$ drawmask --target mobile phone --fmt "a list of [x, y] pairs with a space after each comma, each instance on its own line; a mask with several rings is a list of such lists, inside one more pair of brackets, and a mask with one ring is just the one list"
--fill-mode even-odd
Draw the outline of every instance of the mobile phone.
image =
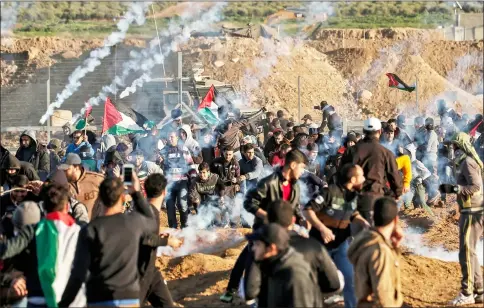
[[130, 185], [132, 184], [132, 177], [134, 170], [134, 165], [130, 164], [124, 164], [123, 167], [122, 171], [123, 181], [125, 184]]

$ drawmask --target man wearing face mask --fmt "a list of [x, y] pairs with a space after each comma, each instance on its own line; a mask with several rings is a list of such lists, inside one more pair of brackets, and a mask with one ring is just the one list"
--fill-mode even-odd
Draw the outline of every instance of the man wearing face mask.
[[192, 157], [188, 148], [180, 143], [177, 131], [171, 131], [168, 136], [168, 143], [160, 152], [162, 159], [162, 164], [164, 173], [169, 183], [167, 190], [168, 192], [166, 203], [168, 216], [169, 227], [176, 229], [178, 225], [176, 217], [176, 208], [177, 206], [180, 214], [180, 223], [182, 228], [186, 227], [189, 212], [187, 196], [188, 194], [188, 179], [187, 174], [193, 162]]
[[340, 169], [340, 173], [337, 184], [331, 184], [326, 188], [322, 188], [320, 191], [305, 207], [304, 213], [312, 227], [309, 234], [327, 248], [329, 253], [336, 265], [338, 269], [342, 272], [345, 279], [344, 293], [345, 307], [356, 307], [356, 298], [354, 292], [354, 288], [353, 269], [347, 256], [347, 252], [351, 235], [351, 228], [350, 224], [353, 222], [358, 224], [360, 228], [369, 228], [369, 223], [357, 212], [357, 192], [361, 190], [365, 179], [362, 168], [357, 165], [347, 164]]
[[15, 156], [19, 160], [31, 163], [34, 167], [43, 181], [46, 178], [50, 171], [50, 157], [48, 152], [41, 149], [37, 142], [36, 136], [34, 131], [24, 131], [20, 137], [20, 146]]
[[36, 181], [40, 180], [40, 179], [32, 164], [24, 161], [20, 161], [14, 156], [9, 154], [4, 160], [0, 170], [2, 174], [1, 178], [3, 183], [0, 183], [0, 187], [6, 184], [11, 187], [13, 183], [13, 179], [18, 175], [25, 175], [29, 181]]
[[[189, 197], [198, 213], [202, 207], [212, 207], [223, 208], [224, 203], [223, 200], [225, 186], [218, 174], [212, 173], [210, 171], [210, 166], [206, 162], [202, 162], [198, 168], [199, 174], [192, 183], [189, 192]], [[220, 221], [217, 223], [221, 223]]]
[[458, 185], [446, 184], [440, 185], [440, 192], [447, 193], [457, 194], [457, 201], [460, 213], [459, 224], [459, 261], [461, 268], [462, 275], [461, 286], [461, 292], [450, 304], [457, 306], [478, 303], [483, 303], [483, 297], [484, 291], [482, 271], [477, 257], [476, 246], [480, 238], [483, 234], [484, 217], [483, 186], [482, 172], [484, 167], [483, 163], [478, 156], [470, 141], [470, 136], [462, 132], [455, 135], [452, 141], [455, 151], [455, 162], [458, 168], [456, 181]]

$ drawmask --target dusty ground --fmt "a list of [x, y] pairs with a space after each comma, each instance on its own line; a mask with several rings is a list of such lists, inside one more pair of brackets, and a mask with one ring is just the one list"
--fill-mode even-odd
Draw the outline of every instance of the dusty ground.
[[[157, 266], [168, 281], [168, 285], [177, 304], [188, 307], [221, 307], [225, 306], [236, 307], [243, 307], [243, 302], [237, 297], [232, 304], [226, 304], [219, 301], [219, 297], [225, 290], [231, 270], [245, 243], [244, 242], [228, 249], [213, 250], [208, 254], [198, 253], [182, 257], [172, 258], [166, 256], [158, 258]], [[405, 306], [419, 307], [444, 306], [458, 294], [460, 286], [460, 268], [458, 262], [446, 262], [413, 254], [409, 249], [403, 247], [404, 252], [401, 261], [401, 274]], [[458, 241], [455, 221], [447, 222], [445, 213], [452, 213], [453, 209], [450, 207], [441, 209], [434, 209], [436, 216], [431, 219], [420, 209], [410, 210], [400, 215], [405, 226], [409, 225], [429, 228], [424, 237], [425, 245], [433, 246], [442, 245], [453, 251]], [[235, 232], [241, 235], [251, 231], [248, 229], [220, 230], [220, 240], [228, 241], [227, 236], [234, 236]], [[162, 224], [167, 222], [166, 215], [163, 211], [160, 220]], [[221, 246], [217, 239], [212, 246]], [[209, 245], [204, 249], [210, 249]], [[435, 235], [440, 232], [440, 236]]]

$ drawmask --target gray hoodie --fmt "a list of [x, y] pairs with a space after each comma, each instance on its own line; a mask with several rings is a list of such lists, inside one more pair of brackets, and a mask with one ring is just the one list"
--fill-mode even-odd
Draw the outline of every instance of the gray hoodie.
[[39, 150], [37, 141], [35, 133], [33, 130], [26, 130], [20, 135], [19, 142], [21, 143], [21, 139], [23, 136], [27, 136], [31, 139], [31, 143], [29, 147], [25, 148], [21, 145], [17, 151], [15, 157], [21, 161], [28, 162], [32, 164], [34, 168], [38, 173], [41, 179], [44, 180], [50, 172], [50, 153], [46, 150]]

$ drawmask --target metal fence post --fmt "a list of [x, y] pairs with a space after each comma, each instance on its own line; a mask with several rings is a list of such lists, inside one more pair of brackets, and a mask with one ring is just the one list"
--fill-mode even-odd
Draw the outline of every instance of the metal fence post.
[[301, 124], [300, 122], [301, 120], [301, 103], [300, 82], [301, 76], [298, 76], [298, 123]]
[[[49, 64], [48, 71], [48, 79], [46, 84], [47, 90], [47, 98], [46, 102], [47, 108], [47, 110], [50, 104], [50, 76], [51, 68]], [[51, 139], [51, 117], [48, 117], [47, 122], [47, 142], [49, 143]]]

